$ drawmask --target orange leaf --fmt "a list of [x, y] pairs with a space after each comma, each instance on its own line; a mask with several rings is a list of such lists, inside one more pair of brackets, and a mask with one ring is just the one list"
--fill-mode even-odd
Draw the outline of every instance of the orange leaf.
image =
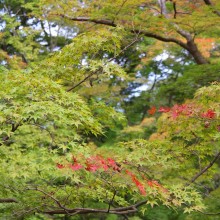
[[156, 107], [154, 106], [152, 106], [151, 109], [148, 110], [148, 112], [150, 115], [154, 115], [156, 111]]

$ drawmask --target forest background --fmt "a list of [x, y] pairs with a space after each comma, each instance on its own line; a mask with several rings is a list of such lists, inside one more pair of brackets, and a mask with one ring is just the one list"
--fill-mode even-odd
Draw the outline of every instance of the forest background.
[[220, 220], [220, 140], [220, 4], [218, 0], [105, 0], [0, 0], [0, 158], [0, 219], [50, 220], [98, 219], [115, 220], [123, 219], [140, 220]]

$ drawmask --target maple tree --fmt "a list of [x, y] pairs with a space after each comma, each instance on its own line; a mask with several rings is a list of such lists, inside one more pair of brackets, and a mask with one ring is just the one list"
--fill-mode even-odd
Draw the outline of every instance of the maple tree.
[[[92, 23], [115, 27], [120, 26], [124, 27], [128, 31], [132, 33], [154, 38], [161, 41], [174, 43], [186, 50], [192, 55], [196, 63], [200, 64], [204, 64], [208, 63], [206, 52], [204, 50], [204, 44], [208, 44], [207, 40], [211, 43], [212, 40], [202, 38], [214, 29], [218, 29], [219, 15], [219, 4], [216, 0], [212, 3], [204, 1], [167, 1], [163, 0], [159, 1], [159, 4], [152, 1], [126, 1], [119, 2], [105, 1], [105, 3], [96, 1], [83, 1], [84, 7], [81, 5], [77, 5], [74, 1], [68, 5], [65, 3], [48, 2], [53, 5], [56, 10], [48, 11], [49, 15], [60, 16], [70, 21], [83, 22], [94, 22]], [[197, 44], [198, 41], [203, 42], [201, 50]], [[75, 11], [70, 11], [68, 7], [74, 7]], [[187, 23], [190, 19], [191, 24]], [[43, 3], [47, 4], [47, 1]], [[209, 18], [207, 22], [207, 17]]]
[[[219, 2], [206, 0], [202, 1], [159, 1], [159, 4], [154, 1], [58, 1], [54, 0], [46, 1], [10, 1], [2, 0], [0, 4], [2, 8], [0, 43], [1, 49], [0, 90], [0, 159], [1, 163], [0, 198], [1, 218], [18, 219], [49, 219], [53, 216], [58, 219], [79, 219], [78, 215], [83, 214], [92, 219], [102, 215], [109, 219], [108, 214], [114, 219], [129, 218], [134, 215], [141, 219], [146, 219], [151, 211], [163, 207], [183, 213], [205, 213], [211, 208], [204, 205], [204, 191], [208, 188], [207, 194], [219, 196], [218, 189], [219, 185], [218, 172], [220, 126], [219, 115], [220, 85], [216, 82], [206, 88], [210, 81], [219, 81], [219, 71], [218, 58], [214, 53], [218, 53], [219, 13]], [[151, 81], [147, 96], [141, 92], [138, 97], [130, 96], [136, 88], [147, 81]], [[164, 51], [169, 54], [168, 59], [157, 61], [157, 55], [164, 56]], [[114, 141], [107, 143], [111, 134], [115, 134]], [[125, 120], [134, 117], [128, 127]], [[151, 72], [155, 72], [153, 82], [149, 77]], [[173, 70], [169, 73], [163, 75], [164, 69]], [[210, 214], [219, 216], [215, 208]], [[194, 63], [207, 65], [195, 67]], [[69, 30], [71, 36], [65, 36]], [[205, 78], [211, 72], [210, 79]], [[169, 101], [163, 101], [169, 95]], [[184, 89], [179, 86], [185, 83]], [[56, 37], [53, 32], [55, 27]], [[139, 109], [143, 110], [141, 115]]]

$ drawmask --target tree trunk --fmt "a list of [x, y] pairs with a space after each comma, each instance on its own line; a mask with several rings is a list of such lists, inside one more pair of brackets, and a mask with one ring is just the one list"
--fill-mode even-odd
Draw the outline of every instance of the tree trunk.
[[209, 62], [202, 54], [193, 40], [191, 40], [187, 42], [187, 48], [188, 52], [192, 55], [196, 63], [200, 65], [204, 64], [208, 64]]

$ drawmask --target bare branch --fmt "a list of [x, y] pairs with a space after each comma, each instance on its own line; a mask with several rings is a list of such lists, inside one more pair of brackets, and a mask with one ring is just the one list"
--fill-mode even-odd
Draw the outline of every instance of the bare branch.
[[114, 200], [116, 193], [116, 191], [115, 191], [111, 200], [109, 203], [108, 212], [109, 212], [112, 204]]
[[69, 209], [63, 206], [58, 199], [57, 199], [52, 195], [51, 194], [46, 192], [41, 189], [40, 190], [37, 186], [36, 188], [27, 188], [27, 190], [34, 190], [42, 193], [46, 196], [52, 199], [58, 206], [60, 208], [64, 211], [64, 214], [69, 214]]
[[187, 186], [191, 184], [192, 183], [193, 183], [202, 175], [210, 168], [211, 168], [216, 161], [220, 158], [220, 152], [218, 152], [215, 156], [213, 160], [205, 167], [198, 173], [194, 176], [188, 184], [186, 184]]

